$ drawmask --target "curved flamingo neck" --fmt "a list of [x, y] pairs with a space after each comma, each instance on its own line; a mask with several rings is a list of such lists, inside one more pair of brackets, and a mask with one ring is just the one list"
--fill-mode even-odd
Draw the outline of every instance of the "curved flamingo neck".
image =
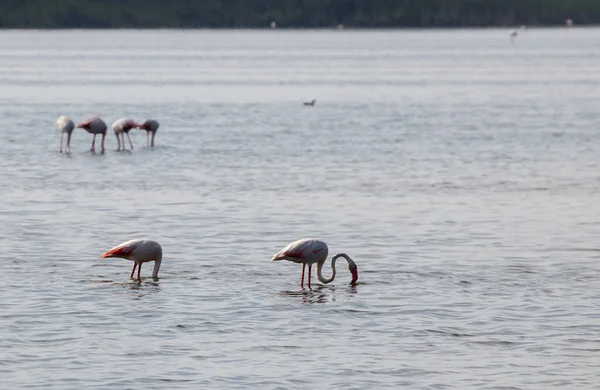
[[160, 248], [158, 248], [158, 250], [156, 254], [155, 262], [152, 274], [152, 278], [156, 278], [158, 277], [158, 273], [161, 265], [162, 257], [162, 249]]
[[317, 276], [320, 282], [326, 284], [330, 283], [331, 282], [335, 279], [336, 273], [335, 265], [338, 255], [336, 255], [336, 256], [332, 258], [331, 265], [331, 274], [329, 278], [325, 278], [322, 273], [322, 270], [326, 260], [317, 263]]
[[[66, 152], [69, 153], [70, 149], [70, 144], [72, 132], [72, 129], [67, 135], [67, 139]], [[62, 143], [62, 140], [61, 141]]]
[[157, 278], [161, 263], [161, 259], [156, 259], [155, 262], [152, 274], [152, 278]]
[[317, 274], [319, 281], [325, 284], [332, 282], [334, 280], [336, 273], [335, 265], [337, 258], [341, 257], [345, 258], [348, 264], [349, 269], [352, 274], [352, 279], [351, 283], [354, 284], [358, 278], [357, 267], [355, 263], [347, 254], [343, 253], [338, 253], [332, 258], [331, 265], [332, 272], [330, 277], [328, 278], [323, 277], [322, 273], [322, 269], [325, 261], [319, 262], [317, 265]]

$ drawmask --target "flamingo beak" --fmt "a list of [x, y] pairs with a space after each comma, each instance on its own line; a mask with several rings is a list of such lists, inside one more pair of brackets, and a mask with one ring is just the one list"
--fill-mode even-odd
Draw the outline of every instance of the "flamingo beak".
[[356, 267], [351, 270], [352, 278], [351, 283], [352, 285], [355, 284], [358, 279], [358, 272]]

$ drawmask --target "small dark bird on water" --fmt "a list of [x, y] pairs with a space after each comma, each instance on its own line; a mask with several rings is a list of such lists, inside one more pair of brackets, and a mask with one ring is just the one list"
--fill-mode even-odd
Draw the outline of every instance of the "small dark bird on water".
[[310, 102], [304, 102], [303, 105], [306, 106], [314, 106], [316, 102], [316, 100], [314, 99]]

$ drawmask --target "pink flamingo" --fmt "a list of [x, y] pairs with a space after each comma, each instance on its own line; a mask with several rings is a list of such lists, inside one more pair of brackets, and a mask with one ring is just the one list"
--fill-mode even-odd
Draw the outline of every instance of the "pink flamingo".
[[103, 120], [98, 117], [93, 117], [89, 118], [77, 125], [77, 128], [81, 128], [85, 129], [89, 133], [93, 134], [93, 140], [90, 151], [95, 153], [95, 140], [97, 134], [101, 134], [102, 138], [101, 147], [103, 153], [105, 149], [104, 145], [107, 127], [106, 124]]
[[326, 284], [334, 280], [336, 273], [335, 265], [337, 258], [341, 257], [345, 258], [352, 276], [351, 284], [354, 284], [358, 278], [358, 273], [356, 264], [349, 256], [344, 253], [338, 253], [332, 258], [331, 265], [332, 272], [330, 278], [325, 278], [322, 274], [322, 269], [328, 255], [328, 248], [325, 242], [318, 240], [305, 238], [290, 243], [273, 257], [272, 261], [286, 260], [303, 264], [301, 286], [303, 288], [305, 266], [308, 264], [308, 287], [311, 288], [311, 268], [314, 263], [317, 263], [317, 276], [320, 282]]
[[155, 262], [152, 274], [152, 278], [157, 278], [162, 259], [162, 249], [160, 244], [156, 241], [141, 239], [129, 240], [131, 241], [124, 242], [102, 254], [99, 258], [121, 258], [133, 261], [134, 263], [130, 277], [132, 279], [137, 266], [138, 267], [137, 278], [140, 279], [140, 275], [142, 263], [151, 261]]
[[[147, 131], [147, 147], [154, 147], [154, 139], [157, 131], [159, 127], [159, 123], [155, 120], [149, 119], [140, 124], [136, 125], [138, 129], [142, 129]], [[151, 131], [152, 135], [151, 144], [149, 144], [148, 138]]]
[[113, 123], [112, 127], [115, 134], [117, 138], [118, 144], [117, 151], [121, 150], [121, 142], [119, 138], [119, 134], [121, 136], [123, 147], [123, 152], [125, 149], [125, 145], [124, 134], [126, 133], [132, 150], [134, 149], [129, 133], [130, 130], [137, 127], [139, 125], [131, 119], [127, 118], [121, 118]]
[[63, 146], [63, 138], [65, 133], [67, 133], [67, 139], [65, 149], [65, 153], [69, 154], [70, 150], [70, 145], [71, 135], [74, 129], [74, 125], [73, 121], [66, 116], [60, 116], [56, 122], [56, 125], [59, 130], [61, 130], [61, 134], [60, 153], [64, 152], [62, 148]]

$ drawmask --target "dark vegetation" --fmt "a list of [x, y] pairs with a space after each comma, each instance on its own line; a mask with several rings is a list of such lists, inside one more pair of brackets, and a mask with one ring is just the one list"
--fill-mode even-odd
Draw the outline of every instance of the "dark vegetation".
[[566, 19], [571, 18], [578, 25], [600, 23], [600, 0], [0, 0], [0, 28], [261, 28], [268, 27], [271, 21], [276, 21], [279, 28], [327, 28], [342, 24], [347, 27], [377, 28], [390, 27], [455, 27], [564, 25]]

